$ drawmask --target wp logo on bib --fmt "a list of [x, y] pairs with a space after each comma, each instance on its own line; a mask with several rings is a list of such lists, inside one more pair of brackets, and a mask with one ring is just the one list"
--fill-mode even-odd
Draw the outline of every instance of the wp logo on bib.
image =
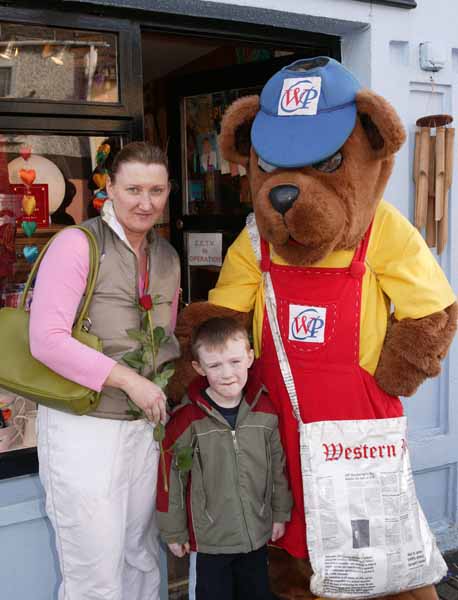
[[321, 77], [310, 77], [308, 78], [288, 78], [284, 80], [279, 102], [277, 114], [290, 116], [303, 115], [315, 115], [317, 112], [321, 88]]
[[293, 341], [302, 342], [323, 343], [324, 339], [326, 320], [326, 308], [322, 307], [304, 306], [291, 304], [289, 307], [289, 334], [288, 339]]

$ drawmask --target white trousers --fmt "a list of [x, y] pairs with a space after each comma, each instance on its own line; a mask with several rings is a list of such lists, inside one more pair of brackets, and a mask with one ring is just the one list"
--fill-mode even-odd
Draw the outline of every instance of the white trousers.
[[38, 449], [40, 478], [46, 493], [46, 510], [54, 529], [62, 577], [58, 600], [159, 600], [160, 575], [159, 570], [159, 543], [155, 515], [156, 486], [159, 451], [157, 443], [153, 441], [152, 426], [142, 421], [120, 421], [72, 415], [40, 406], [38, 413]]

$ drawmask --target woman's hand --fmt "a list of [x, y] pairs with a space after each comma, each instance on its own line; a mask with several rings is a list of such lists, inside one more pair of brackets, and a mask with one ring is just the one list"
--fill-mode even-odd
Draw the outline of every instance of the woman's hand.
[[273, 523], [271, 539], [274, 542], [284, 536], [285, 530], [285, 524], [283, 523], [275, 522]]
[[168, 544], [168, 547], [172, 553], [173, 554], [177, 557], [180, 558], [184, 556], [190, 552], [190, 547], [189, 543], [182, 544], [176, 543], [170, 543], [172, 544]]
[[123, 390], [136, 405], [145, 413], [148, 418], [156, 424], [160, 421], [165, 423], [166, 417], [166, 398], [164, 393], [161, 388], [146, 378], [140, 375], [131, 369], [123, 365], [117, 364], [112, 370], [105, 382], [104, 385], [118, 388]]

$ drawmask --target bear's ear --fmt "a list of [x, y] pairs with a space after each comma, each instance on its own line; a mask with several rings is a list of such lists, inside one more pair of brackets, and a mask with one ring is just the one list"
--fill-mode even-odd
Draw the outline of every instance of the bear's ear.
[[406, 137], [405, 131], [399, 117], [394, 109], [389, 102], [382, 97], [367, 89], [363, 89], [357, 93], [356, 100], [358, 115], [369, 142], [377, 157], [383, 159], [392, 155], [398, 151], [404, 142]]
[[259, 96], [255, 95], [250, 95], [237, 100], [226, 110], [221, 123], [221, 132], [219, 138], [219, 145], [223, 158], [229, 161], [246, 167], [249, 161], [251, 144], [250, 134], [252, 123], [259, 109]]

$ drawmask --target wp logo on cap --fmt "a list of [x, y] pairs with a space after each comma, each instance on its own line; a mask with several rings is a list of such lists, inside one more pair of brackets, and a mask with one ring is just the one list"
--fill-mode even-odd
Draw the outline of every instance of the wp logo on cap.
[[302, 78], [288, 78], [284, 80], [278, 106], [277, 114], [286, 116], [297, 115], [315, 115], [318, 109], [318, 105], [321, 89], [321, 77], [311, 77], [306, 79]]
[[276, 168], [293, 168], [307, 166], [328, 159], [340, 149], [351, 133], [355, 125], [357, 112], [356, 103], [356, 95], [361, 86], [354, 76], [340, 63], [329, 57], [318, 57], [314, 58], [298, 60], [275, 73], [264, 86], [260, 96], [260, 108], [254, 120], [251, 131], [252, 144], [259, 158], [270, 166], [272, 171]]

